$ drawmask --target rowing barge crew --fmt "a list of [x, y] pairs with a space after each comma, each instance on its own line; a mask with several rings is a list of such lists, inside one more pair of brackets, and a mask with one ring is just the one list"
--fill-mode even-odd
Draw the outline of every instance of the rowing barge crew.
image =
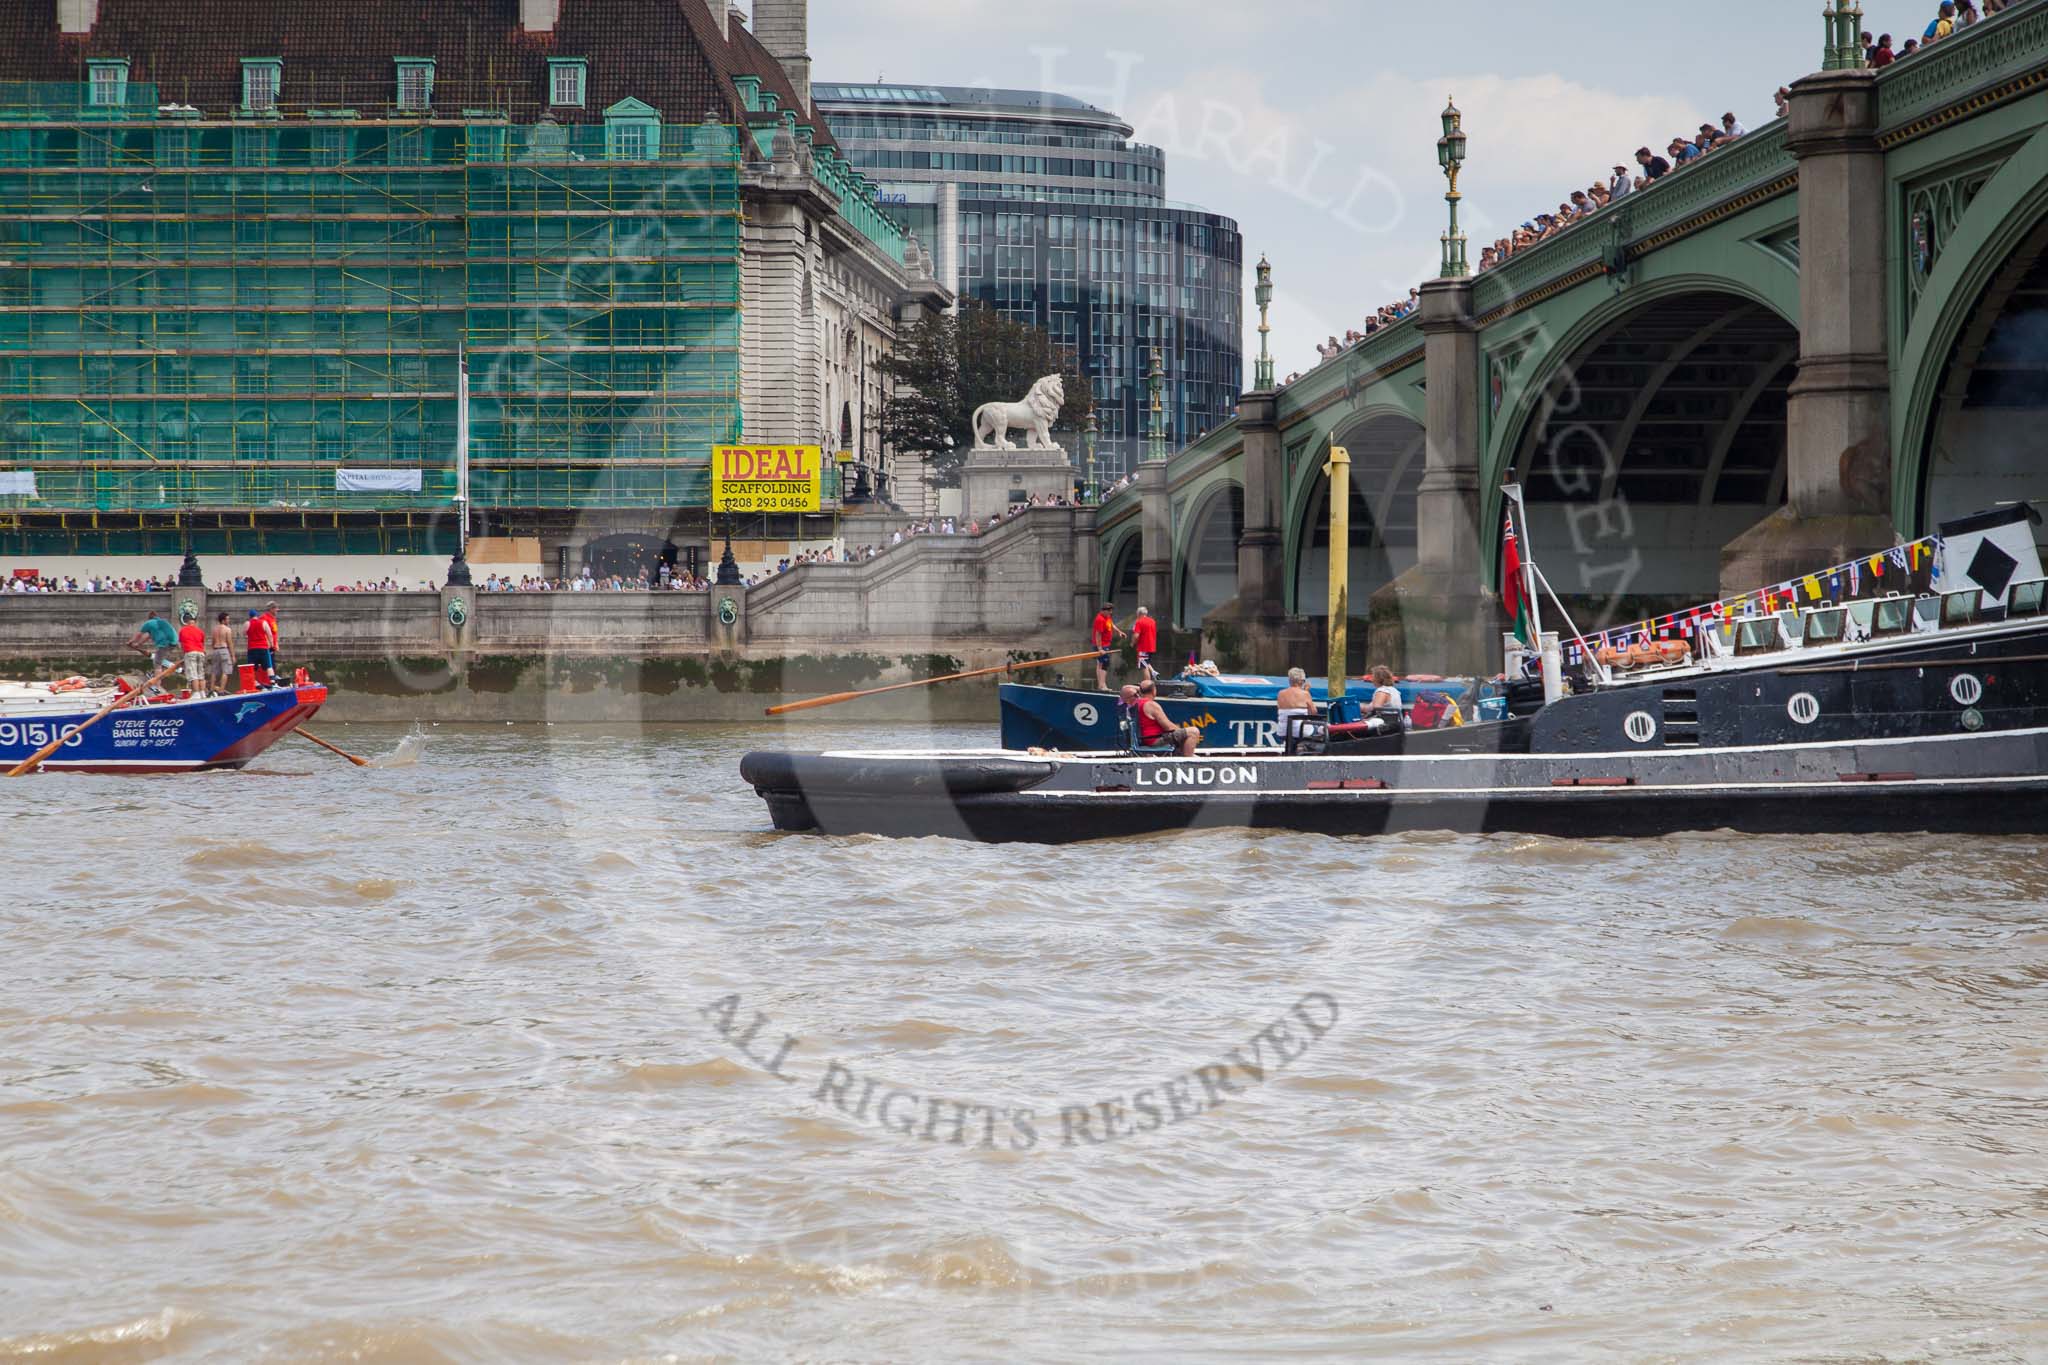
[[41, 769], [130, 774], [239, 768], [312, 718], [328, 698], [327, 688], [313, 683], [289, 684], [212, 697], [166, 694], [128, 700], [94, 721], [122, 695], [114, 688], [71, 686], [64, 682], [0, 682], [0, 772], [6, 772], [60, 739]]
[[1577, 835], [1652, 835], [1703, 828], [1792, 833], [1842, 831], [2040, 832], [2048, 828], [2048, 587], [2028, 546], [2024, 578], [2000, 575], [1997, 592], [1974, 584], [1939, 596], [1878, 599], [1737, 623], [1733, 645], [1677, 665], [1602, 677], [1526, 716], [1453, 730], [1396, 733], [1330, 747], [1330, 752], [1222, 751], [1181, 759], [1128, 751], [1069, 755], [1005, 752], [751, 753], [740, 766], [780, 829], [1056, 843], [1200, 827], [1266, 827], [1345, 835], [1422, 828]]

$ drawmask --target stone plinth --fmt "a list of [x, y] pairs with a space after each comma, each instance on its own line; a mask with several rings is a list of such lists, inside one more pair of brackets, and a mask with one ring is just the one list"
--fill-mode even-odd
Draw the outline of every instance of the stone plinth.
[[1012, 450], [980, 449], [972, 451], [961, 469], [962, 517], [980, 521], [1005, 510], [1014, 502], [1027, 502], [1034, 494], [1044, 498], [1072, 495], [1075, 480], [1072, 463], [1066, 451], [1056, 446], [1049, 448], [1027, 448]]

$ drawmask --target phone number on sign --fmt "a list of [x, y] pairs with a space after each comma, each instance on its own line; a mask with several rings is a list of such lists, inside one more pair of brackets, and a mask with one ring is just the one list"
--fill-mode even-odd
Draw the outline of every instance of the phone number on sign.
[[[49, 743], [58, 737], [60, 727], [40, 723], [22, 724], [11, 722], [0, 722], [0, 745], [25, 744], [31, 746], [39, 746]], [[66, 744], [73, 747], [82, 744], [82, 735], [76, 727], [64, 727], [62, 731]]]
[[806, 484], [774, 484], [770, 485], [729, 485], [720, 490], [713, 510], [733, 512], [816, 511], [821, 505], [818, 490]]

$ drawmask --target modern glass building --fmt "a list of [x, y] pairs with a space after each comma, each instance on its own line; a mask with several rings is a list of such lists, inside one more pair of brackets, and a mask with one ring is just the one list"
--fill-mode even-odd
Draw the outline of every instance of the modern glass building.
[[964, 302], [979, 301], [1043, 328], [1073, 353], [1093, 384], [1098, 422], [1097, 477], [1113, 480], [1141, 458], [1146, 435], [1146, 378], [1153, 348], [1165, 357], [1168, 444], [1190, 441], [1232, 416], [1242, 387], [1241, 240], [1235, 220], [1166, 199], [1162, 151], [1130, 140], [1134, 130], [1118, 116], [1073, 98], [1048, 92], [972, 87], [822, 84], [813, 87], [817, 107], [849, 161], [881, 186], [882, 203], [937, 255], [939, 276]]

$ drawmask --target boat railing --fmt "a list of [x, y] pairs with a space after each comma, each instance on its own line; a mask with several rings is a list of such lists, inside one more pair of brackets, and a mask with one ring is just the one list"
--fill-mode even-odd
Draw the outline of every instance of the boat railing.
[[1839, 603], [1830, 601], [1770, 614], [1700, 625], [1693, 656], [1678, 662], [1616, 663], [1614, 684], [1630, 686], [1674, 674], [1752, 667], [1761, 658], [1804, 651], [1838, 651], [1903, 637], [1967, 630], [2048, 616], [2048, 577], [2012, 584], [2004, 602], [1978, 588], [1917, 596], [1902, 594]]

